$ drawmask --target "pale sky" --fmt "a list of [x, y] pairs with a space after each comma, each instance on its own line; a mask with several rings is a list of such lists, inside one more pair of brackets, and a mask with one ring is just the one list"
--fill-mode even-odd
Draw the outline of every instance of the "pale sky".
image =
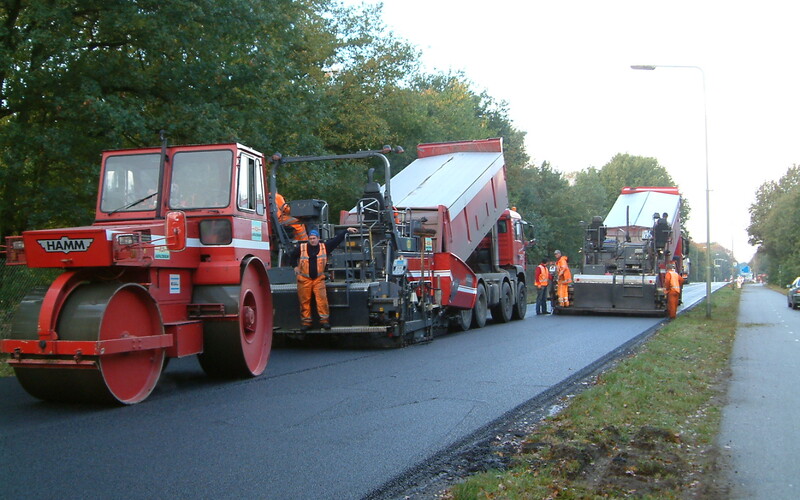
[[[693, 209], [687, 226], [695, 243], [706, 242], [706, 153], [704, 127], [704, 101], [707, 113], [711, 240], [733, 250], [738, 261], [750, 260], [756, 249], [747, 244], [748, 209], [760, 184], [779, 178], [800, 159], [800, 2], [768, 0], [753, 1], [543, 0], [384, 0], [384, 21], [395, 34], [420, 48], [427, 71], [461, 70], [474, 84], [474, 90], [508, 102], [509, 115], [517, 128], [527, 132], [526, 149], [536, 165], [546, 160], [565, 174], [592, 166], [600, 168], [617, 153], [654, 157], [669, 171]], [[700, 66], [705, 74], [705, 100], [702, 73], [694, 69], [658, 68], [653, 71], [633, 71], [632, 64]], [[359, 5], [362, 0], [344, 0], [346, 5]]]

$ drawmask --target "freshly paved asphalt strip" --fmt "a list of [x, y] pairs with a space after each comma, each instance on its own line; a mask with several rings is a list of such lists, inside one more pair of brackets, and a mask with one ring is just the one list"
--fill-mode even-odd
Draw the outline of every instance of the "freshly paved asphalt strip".
[[797, 453], [800, 448], [800, 427], [797, 423], [800, 412], [800, 392], [797, 385], [800, 380], [800, 311], [788, 308], [785, 296], [759, 285], [748, 285], [743, 290], [731, 363], [733, 373], [728, 395], [728, 403], [723, 412], [721, 430], [718, 440], [731, 489], [729, 498], [742, 499], [794, 499], [800, 497], [800, 460]]

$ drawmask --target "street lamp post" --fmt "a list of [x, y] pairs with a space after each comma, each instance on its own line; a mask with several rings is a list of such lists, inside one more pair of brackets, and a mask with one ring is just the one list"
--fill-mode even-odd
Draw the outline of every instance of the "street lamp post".
[[706, 208], [706, 225], [707, 233], [706, 256], [707, 265], [706, 276], [706, 318], [711, 318], [711, 291], [712, 271], [711, 248], [710, 214], [709, 177], [708, 146], [707, 119], [707, 106], [706, 91], [705, 74], [702, 68], [698, 66], [670, 65], [630, 65], [633, 70], [654, 70], [658, 68], [694, 69], [699, 71], [702, 77], [704, 116], [705, 154]]

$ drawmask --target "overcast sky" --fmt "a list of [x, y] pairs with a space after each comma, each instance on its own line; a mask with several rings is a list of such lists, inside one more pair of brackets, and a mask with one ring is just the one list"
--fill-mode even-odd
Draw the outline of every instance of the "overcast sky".
[[[748, 208], [758, 187], [765, 181], [778, 179], [800, 159], [800, 2], [767, 0], [754, 1], [540, 0], [384, 0], [384, 19], [391, 31], [420, 48], [427, 70], [462, 70], [474, 84], [474, 89], [508, 102], [510, 115], [516, 127], [527, 132], [527, 150], [537, 165], [546, 160], [563, 173], [605, 165], [617, 152], [656, 158], [669, 172], [692, 207], [692, 216], [687, 225], [694, 241], [706, 242], [706, 160], [704, 106], [707, 111], [708, 155], [711, 207], [711, 240], [733, 249], [738, 261], [748, 261], [756, 249], [747, 244]], [[631, 64], [698, 66], [703, 69], [659, 68], [653, 71], [633, 71]], [[345, 4], [361, 4], [361, 0], [345, 0]]]

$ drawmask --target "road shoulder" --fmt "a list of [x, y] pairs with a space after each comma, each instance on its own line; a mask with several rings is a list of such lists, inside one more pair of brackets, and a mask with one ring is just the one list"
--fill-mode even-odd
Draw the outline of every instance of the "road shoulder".
[[797, 458], [800, 436], [796, 421], [800, 408], [797, 383], [800, 378], [800, 312], [786, 308], [786, 297], [758, 284], [744, 287], [740, 306], [737, 330], [731, 360], [731, 378], [718, 441], [720, 453], [720, 479], [727, 483], [731, 498], [796, 498], [800, 493], [800, 463]]

